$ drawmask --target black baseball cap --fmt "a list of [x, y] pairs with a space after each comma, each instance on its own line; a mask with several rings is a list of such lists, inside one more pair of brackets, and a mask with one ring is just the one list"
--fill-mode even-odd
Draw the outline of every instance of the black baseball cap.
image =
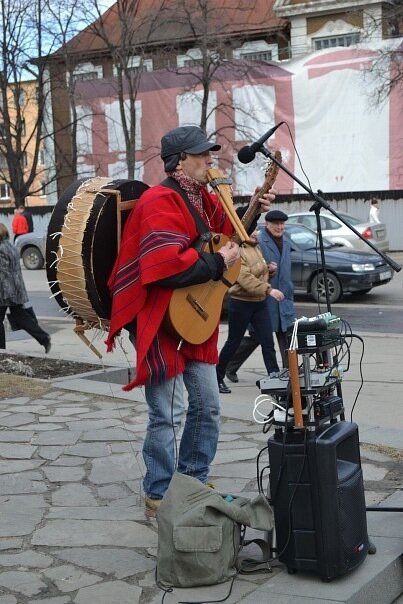
[[268, 212], [267, 212], [265, 216], [265, 220], [266, 222], [270, 222], [279, 221], [284, 222], [288, 220], [288, 215], [283, 212], [279, 210], [272, 210]]
[[202, 153], [209, 150], [216, 151], [220, 150], [222, 146], [208, 140], [205, 132], [200, 127], [194, 126], [183, 126], [174, 129], [165, 134], [161, 140], [161, 157], [164, 161], [166, 171], [174, 170], [179, 160], [179, 154], [183, 152], [195, 155]]

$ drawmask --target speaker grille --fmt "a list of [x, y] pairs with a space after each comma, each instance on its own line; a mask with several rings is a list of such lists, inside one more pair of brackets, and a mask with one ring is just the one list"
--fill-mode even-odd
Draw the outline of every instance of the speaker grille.
[[343, 565], [345, 565], [346, 571], [350, 570], [360, 563], [366, 555], [368, 547], [364, 492], [362, 471], [360, 467], [356, 465], [356, 471], [344, 481], [339, 483], [337, 487], [337, 495], [340, 515], [339, 520], [341, 544]]

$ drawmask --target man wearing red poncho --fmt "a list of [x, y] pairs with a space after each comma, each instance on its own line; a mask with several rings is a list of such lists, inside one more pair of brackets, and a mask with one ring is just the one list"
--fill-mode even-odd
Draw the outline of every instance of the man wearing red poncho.
[[[220, 150], [220, 146], [208, 140], [203, 130], [194, 126], [183, 126], [169, 132], [161, 139], [161, 155], [168, 178], [160, 184], [145, 191], [127, 220], [123, 234], [119, 255], [109, 281], [113, 302], [107, 346], [111, 351], [116, 336], [122, 328], [129, 326], [133, 331], [137, 355], [135, 379], [124, 388], [129, 390], [138, 385], [145, 385], [145, 395], [149, 409], [149, 421], [143, 447], [146, 474], [144, 479], [145, 511], [148, 517], [154, 517], [175, 470], [193, 476], [206, 484], [210, 465], [215, 455], [218, 440], [220, 407], [216, 372], [218, 327], [210, 338], [202, 344], [195, 345], [185, 342], [179, 347], [180, 338], [165, 328], [164, 320], [173, 289], [220, 279], [226, 269], [239, 259], [239, 246], [230, 240], [214, 254], [198, 251], [196, 243], [200, 236], [194, 215], [195, 211], [210, 231], [232, 236], [233, 228], [218, 199], [207, 191], [207, 171], [212, 165], [211, 151]], [[188, 405], [183, 433], [176, 456], [175, 438], [180, 428], [185, 409], [181, 377], [188, 394]], [[270, 193], [261, 198], [261, 211], [268, 211], [274, 195]]]

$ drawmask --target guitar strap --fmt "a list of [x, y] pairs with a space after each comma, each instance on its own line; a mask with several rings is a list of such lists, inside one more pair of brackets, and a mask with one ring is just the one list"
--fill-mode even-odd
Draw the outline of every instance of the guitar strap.
[[177, 181], [171, 177], [166, 177], [160, 184], [171, 189], [180, 194], [187, 206], [195, 221], [197, 230], [199, 234], [199, 237], [193, 246], [199, 253], [202, 248], [204, 243], [212, 239], [212, 235], [199, 213], [190, 201], [190, 200], [186, 192], [182, 189]]

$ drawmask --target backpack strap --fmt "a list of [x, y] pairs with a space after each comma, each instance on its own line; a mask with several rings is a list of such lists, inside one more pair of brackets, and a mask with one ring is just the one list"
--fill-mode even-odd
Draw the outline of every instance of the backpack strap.
[[262, 554], [262, 559], [247, 558], [237, 561], [237, 566], [239, 574], [246, 574], [260, 572], [272, 572], [271, 562], [273, 561], [273, 557], [270, 543], [266, 539], [258, 538], [241, 542], [241, 550], [248, 545], [253, 544], [257, 545], [260, 549]]

